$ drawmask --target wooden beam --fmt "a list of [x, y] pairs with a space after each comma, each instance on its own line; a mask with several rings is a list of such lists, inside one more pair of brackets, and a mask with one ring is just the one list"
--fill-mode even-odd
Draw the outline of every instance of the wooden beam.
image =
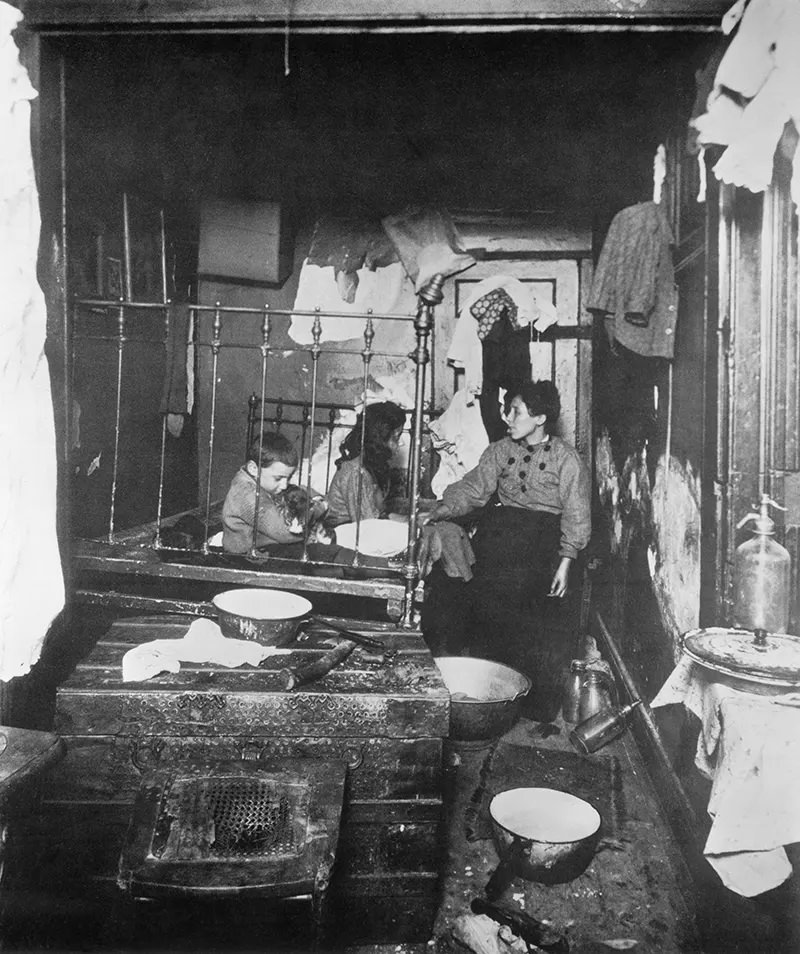
[[288, 18], [292, 30], [371, 31], [386, 29], [401, 31], [516, 28], [556, 28], [563, 26], [602, 28], [673, 27], [683, 29], [717, 29], [730, 0], [499, 0], [365, 0], [338, 0], [335, 5], [328, 0], [295, 0], [291, 3], [260, 0], [16, 0], [30, 29], [70, 31], [102, 27], [123, 29], [152, 28], [196, 29], [226, 27], [284, 30]]

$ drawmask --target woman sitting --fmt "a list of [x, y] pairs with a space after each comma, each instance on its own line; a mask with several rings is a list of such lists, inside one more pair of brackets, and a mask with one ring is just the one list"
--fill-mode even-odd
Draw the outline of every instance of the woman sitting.
[[386, 502], [390, 487], [391, 466], [406, 420], [405, 410], [393, 402], [383, 402], [369, 405], [358, 415], [355, 425], [340, 447], [341, 457], [336, 463], [337, 469], [329, 485], [327, 523], [333, 527], [344, 523], [386, 516]]
[[566, 593], [571, 565], [590, 539], [590, 475], [576, 449], [552, 433], [561, 411], [558, 389], [548, 380], [519, 385], [507, 408], [508, 435], [488, 446], [475, 469], [445, 489], [442, 500], [428, 517], [429, 522], [451, 521], [483, 507], [472, 543], [475, 558], [474, 577], [468, 584], [448, 577], [438, 565], [427, 580], [422, 625], [426, 639], [440, 651], [443, 634], [448, 636], [446, 651], [468, 650], [472, 655], [503, 662], [524, 672], [533, 681], [530, 714], [541, 721], [551, 721], [558, 712], [563, 674], [574, 649], [570, 621], [561, 613], [559, 605]]

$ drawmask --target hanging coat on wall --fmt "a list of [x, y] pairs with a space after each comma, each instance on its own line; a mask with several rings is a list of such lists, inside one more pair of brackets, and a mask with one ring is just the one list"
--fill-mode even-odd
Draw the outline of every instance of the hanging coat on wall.
[[644, 202], [621, 210], [612, 221], [599, 258], [587, 304], [587, 309], [607, 316], [613, 338], [632, 352], [647, 357], [673, 358], [677, 312], [677, 295], [671, 249], [673, 238], [664, 210], [656, 202]]

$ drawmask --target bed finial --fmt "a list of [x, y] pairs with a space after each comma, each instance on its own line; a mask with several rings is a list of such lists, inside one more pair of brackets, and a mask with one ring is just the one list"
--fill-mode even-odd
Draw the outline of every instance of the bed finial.
[[434, 306], [440, 304], [444, 297], [442, 289], [445, 279], [444, 275], [440, 273], [436, 273], [427, 281], [418, 294], [420, 299], [427, 305]]

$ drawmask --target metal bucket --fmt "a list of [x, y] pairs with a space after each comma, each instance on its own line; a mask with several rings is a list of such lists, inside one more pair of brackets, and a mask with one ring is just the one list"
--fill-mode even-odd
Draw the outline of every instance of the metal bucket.
[[464, 741], [492, 740], [507, 732], [518, 720], [521, 701], [531, 688], [531, 681], [520, 672], [504, 664], [482, 659], [467, 657], [436, 657], [435, 662], [450, 693], [451, 698], [450, 717], [450, 739]]
[[265, 645], [281, 646], [293, 641], [302, 620], [312, 610], [312, 603], [297, 594], [281, 590], [254, 588], [246, 588], [225, 591], [215, 596], [212, 601], [217, 611], [218, 623], [224, 637], [249, 640]]
[[595, 808], [582, 799], [565, 792], [544, 788], [518, 788], [499, 793], [493, 798], [489, 808], [494, 838], [501, 860], [486, 889], [487, 897], [497, 898], [516, 876], [539, 883], [548, 884], [567, 883], [582, 874], [594, 856], [600, 835], [601, 817]]

